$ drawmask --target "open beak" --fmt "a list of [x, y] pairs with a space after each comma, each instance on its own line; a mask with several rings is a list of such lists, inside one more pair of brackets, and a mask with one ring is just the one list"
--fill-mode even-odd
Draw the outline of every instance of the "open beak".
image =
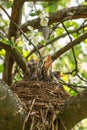
[[65, 74], [61, 73], [59, 75], [60, 78], [65, 76]]

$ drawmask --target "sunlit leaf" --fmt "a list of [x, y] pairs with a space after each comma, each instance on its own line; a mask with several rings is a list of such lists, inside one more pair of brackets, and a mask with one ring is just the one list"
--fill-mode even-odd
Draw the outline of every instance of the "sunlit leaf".
[[5, 50], [3, 48], [0, 52], [0, 55], [5, 55]]
[[3, 65], [0, 65], [0, 73], [3, 72]]
[[29, 53], [28, 49], [27, 51], [25, 51], [23, 52], [23, 56], [26, 57]]

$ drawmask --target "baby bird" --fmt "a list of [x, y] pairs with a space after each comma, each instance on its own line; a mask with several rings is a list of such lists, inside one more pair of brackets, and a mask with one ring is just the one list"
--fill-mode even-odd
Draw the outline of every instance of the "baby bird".
[[64, 76], [63, 72], [62, 74], [61, 71], [54, 71], [50, 73], [52, 74], [50, 75], [52, 80], [57, 80]]

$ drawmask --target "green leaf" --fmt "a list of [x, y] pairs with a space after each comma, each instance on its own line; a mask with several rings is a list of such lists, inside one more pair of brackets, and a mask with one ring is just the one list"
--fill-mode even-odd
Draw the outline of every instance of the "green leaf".
[[28, 49], [27, 51], [25, 51], [23, 52], [23, 56], [26, 57], [29, 53]]
[[3, 71], [3, 65], [1, 63], [0, 68], [0, 73], [4, 72]]
[[32, 16], [36, 16], [38, 14], [35, 12], [33, 12], [28, 15]]
[[8, 44], [8, 39], [6, 38], [2, 38], [2, 40], [1, 40], [4, 44]]
[[4, 55], [3, 56], [5, 55], [5, 50], [3, 48], [0, 52], [0, 55]]
[[23, 53], [23, 47], [21, 46], [16, 46], [16, 48], [22, 55]]

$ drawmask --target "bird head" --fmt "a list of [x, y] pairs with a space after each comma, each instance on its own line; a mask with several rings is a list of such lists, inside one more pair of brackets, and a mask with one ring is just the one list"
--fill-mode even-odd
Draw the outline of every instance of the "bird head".
[[59, 71], [55, 71], [53, 73], [52, 71], [54, 78], [55, 76], [58, 80], [59, 79], [65, 75], [61, 72]]

